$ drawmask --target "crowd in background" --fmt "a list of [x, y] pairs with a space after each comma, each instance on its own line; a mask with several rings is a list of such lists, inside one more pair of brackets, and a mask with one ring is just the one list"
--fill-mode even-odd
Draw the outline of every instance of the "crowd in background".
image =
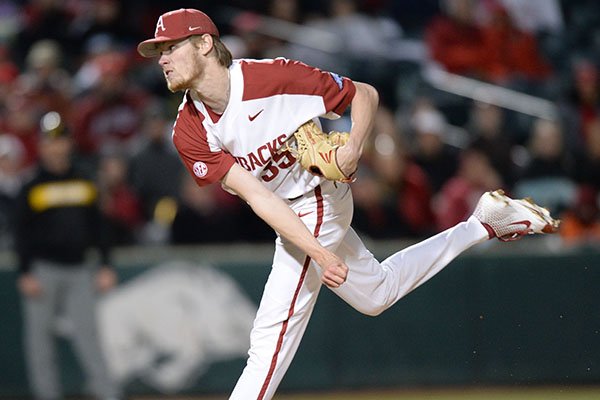
[[[199, 189], [184, 170], [169, 139], [182, 93], [169, 94], [156, 61], [137, 56], [136, 43], [152, 36], [158, 15], [179, 6], [202, 9], [214, 19], [235, 58], [288, 57], [374, 85], [380, 91], [381, 103], [371, 141], [366, 149], [353, 188], [355, 203], [354, 227], [368, 238], [425, 237], [468, 218], [482, 192], [499, 188], [516, 197], [530, 196], [564, 220], [561, 233], [565, 244], [600, 244], [600, 23], [600, 4], [594, 1], [522, 0], [453, 0], [410, 2], [378, 0], [335, 0], [321, 1], [273, 0], [203, 2], [88, 0], [0, 0], [0, 248], [9, 248], [11, 241], [11, 209], [16, 194], [36, 167], [40, 117], [49, 111], [60, 112], [76, 145], [76, 162], [94, 176], [101, 193], [101, 211], [110, 223], [114, 245], [251, 241], [270, 241], [274, 234], [241, 200], [223, 191], [218, 185]], [[443, 91], [429, 84], [423, 72], [432, 67], [552, 101], [557, 107], [554, 115], [544, 118], [501, 107], [492, 98], [476, 100]], [[323, 124], [326, 129], [349, 130], [349, 115]]]

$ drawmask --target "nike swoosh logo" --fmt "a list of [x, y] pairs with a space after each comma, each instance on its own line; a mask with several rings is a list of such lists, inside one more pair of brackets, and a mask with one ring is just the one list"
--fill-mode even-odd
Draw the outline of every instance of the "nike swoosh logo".
[[298, 216], [301, 218], [305, 216], [314, 212], [315, 211], [309, 211], [307, 212], [300, 212], [299, 211]]
[[189, 31], [194, 31], [194, 30], [202, 28], [201, 26], [196, 26], [194, 27], [188, 27]]
[[530, 227], [531, 223], [530, 221], [524, 220], [522, 221], [518, 221], [508, 224], [509, 225], [525, 225], [525, 229], [528, 229]]
[[251, 122], [259, 116], [257, 115], [260, 115], [264, 110], [265, 109], [261, 109], [259, 112], [252, 116], [250, 115], [248, 115], [249, 122], [250, 120]]

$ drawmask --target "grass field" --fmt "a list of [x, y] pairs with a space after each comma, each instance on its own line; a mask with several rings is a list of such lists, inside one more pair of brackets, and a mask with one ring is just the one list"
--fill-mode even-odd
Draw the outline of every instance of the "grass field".
[[[275, 396], [273, 400], [460, 400], [593, 400], [600, 400], [600, 387], [545, 387], [543, 388], [467, 388], [463, 389], [453, 388], [449, 389], [378, 391], [326, 392], [294, 394], [280, 394]], [[219, 397], [170, 397], [169, 400], [226, 400], [228, 396], [224, 395]], [[157, 400], [157, 397], [143, 398], [139, 397], [132, 400]]]

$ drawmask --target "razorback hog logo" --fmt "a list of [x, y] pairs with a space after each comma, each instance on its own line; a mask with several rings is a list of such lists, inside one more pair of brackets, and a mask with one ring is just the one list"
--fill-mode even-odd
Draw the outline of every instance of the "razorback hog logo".
[[98, 330], [111, 374], [124, 388], [131, 382], [140, 382], [166, 394], [176, 394], [192, 387], [215, 364], [233, 360], [243, 360], [249, 346], [249, 335], [257, 308], [254, 302], [232, 277], [218, 268], [177, 260], [150, 266], [141, 274], [121, 285], [98, 302]]
[[326, 163], [331, 163], [333, 155], [333, 149], [330, 149], [329, 151], [325, 153], [321, 152], [318, 153], [321, 157]]

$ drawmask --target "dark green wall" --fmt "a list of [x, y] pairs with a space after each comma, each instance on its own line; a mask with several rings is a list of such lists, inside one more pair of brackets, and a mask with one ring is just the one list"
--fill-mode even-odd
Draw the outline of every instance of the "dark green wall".
[[[359, 314], [326, 289], [322, 291], [312, 320], [296, 357], [282, 385], [282, 389], [353, 388], [372, 386], [501, 384], [533, 384], [556, 383], [579, 384], [600, 383], [600, 252], [558, 255], [501, 255], [471, 254], [460, 257], [437, 276], [377, 318]], [[21, 346], [20, 305], [14, 286], [15, 274], [10, 268], [0, 272], [0, 322], [2, 337], [0, 348], [0, 396], [27, 394]], [[257, 303], [270, 266], [262, 261], [213, 263], [231, 275]], [[232, 388], [244, 364], [244, 359], [214, 365], [197, 381], [193, 393], [226, 392]], [[67, 346], [61, 343], [66, 359], [63, 366], [68, 390], [73, 393], [81, 389], [81, 375]], [[152, 263], [132, 262], [117, 266], [122, 280], [126, 280], [145, 270]], [[132, 383], [129, 392], [149, 392], [142, 384]]]

